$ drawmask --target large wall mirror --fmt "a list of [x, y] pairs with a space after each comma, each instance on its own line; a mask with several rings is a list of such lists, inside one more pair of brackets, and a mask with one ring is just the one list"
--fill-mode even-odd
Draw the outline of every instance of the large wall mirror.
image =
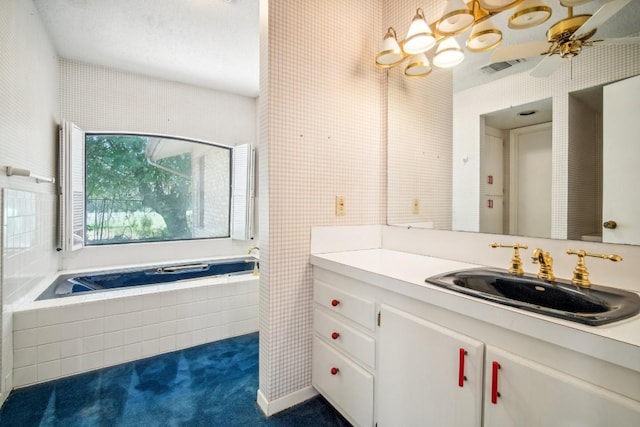
[[[468, 66], [446, 70], [435, 68], [431, 74], [420, 79], [409, 79], [403, 75], [403, 66], [388, 69], [388, 224], [395, 225], [562, 239], [640, 244], [640, 192], [635, 187], [640, 181], [640, 75], [640, 49], [640, 44], [593, 44], [571, 59], [564, 59], [547, 77], [532, 77], [529, 72], [544, 58], [529, 58], [489, 67], [491, 53], [465, 53]], [[640, 35], [640, 2], [632, 1], [598, 28], [596, 39]], [[547, 1], [554, 11], [551, 19], [525, 37], [545, 40], [545, 32], [550, 25], [566, 16], [566, 10], [556, 1]], [[607, 1], [594, 0], [575, 8], [576, 13], [595, 14]], [[504, 16], [493, 18], [498, 28], [505, 28], [503, 44], [514, 44]], [[467, 35], [459, 36], [463, 46]]]

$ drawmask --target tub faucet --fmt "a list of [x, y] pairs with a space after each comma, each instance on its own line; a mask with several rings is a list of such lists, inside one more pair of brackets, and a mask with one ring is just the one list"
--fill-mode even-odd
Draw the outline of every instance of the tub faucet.
[[258, 251], [258, 257], [256, 257], [252, 260], [245, 260], [245, 262], [252, 262], [254, 263], [253, 268], [253, 275], [258, 277], [259, 273], [259, 269], [258, 265], [259, 259], [259, 247], [255, 246], [253, 246], [248, 250], [248, 254], [251, 255], [253, 251]]
[[551, 282], [555, 281], [555, 276], [553, 272], [553, 259], [548, 252], [544, 251], [540, 248], [536, 248], [533, 253], [532, 258], [532, 262], [535, 264], [539, 264], [540, 268], [537, 276], [539, 279]]

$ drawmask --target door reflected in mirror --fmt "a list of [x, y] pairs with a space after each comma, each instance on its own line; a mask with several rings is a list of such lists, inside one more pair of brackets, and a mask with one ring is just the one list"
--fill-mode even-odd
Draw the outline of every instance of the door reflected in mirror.
[[547, 238], [551, 237], [551, 207], [552, 117], [552, 103], [550, 98], [540, 101], [486, 114], [481, 117], [480, 124], [481, 131], [480, 142], [480, 232], [499, 234], [522, 235]]

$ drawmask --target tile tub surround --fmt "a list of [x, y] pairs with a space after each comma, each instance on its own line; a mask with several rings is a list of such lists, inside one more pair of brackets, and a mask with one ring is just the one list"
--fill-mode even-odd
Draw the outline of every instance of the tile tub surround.
[[181, 283], [154, 285], [136, 289], [126, 289], [30, 303], [13, 313], [13, 346], [14, 353], [13, 386], [20, 387], [177, 350], [251, 332], [258, 331], [258, 279], [249, 274], [243, 275], [197, 280]]

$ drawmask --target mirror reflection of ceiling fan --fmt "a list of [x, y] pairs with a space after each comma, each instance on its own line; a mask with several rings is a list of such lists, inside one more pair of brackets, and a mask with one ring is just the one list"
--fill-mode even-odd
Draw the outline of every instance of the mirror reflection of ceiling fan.
[[575, 57], [581, 52], [583, 47], [588, 47], [596, 44], [600, 45], [611, 44], [631, 44], [640, 43], [640, 37], [626, 37], [601, 40], [591, 38], [596, 34], [598, 28], [617, 13], [632, 0], [610, 0], [604, 4], [592, 15], [585, 14], [581, 15], [574, 15], [573, 7], [591, 0], [560, 0], [561, 5], [567, 8], [568, 16], [552, 25], [547, 31], [547, 40], [529, 42], [515, 45], [498, 47], [493, 53], [490, 59], [494, 62], [507, 61], [543, 55], [546, 56], [538, 65], [531, 70], [530, 75], [537, 77], [547, 77], [562, 65], [563, 59]]

